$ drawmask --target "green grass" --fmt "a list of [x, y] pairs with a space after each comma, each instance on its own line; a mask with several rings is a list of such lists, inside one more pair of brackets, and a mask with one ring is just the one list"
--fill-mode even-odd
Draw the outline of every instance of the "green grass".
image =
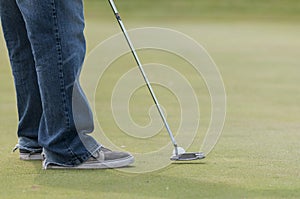
[[[266, 20], [229, 20], [219, 21], [211, 20], [211, 17], [195, 21], [186, 20], [178, 21], [135, 20], [131, 15], [125, 24], [130, 28], [149, 26], [161, 26], [175, 29], [192, 37], [204, 46], [209, 52], [220, 69], [225, 85], [228, 99], [226, 123], [221, 138], [211, 154], [199, 164], [173, 164], [163, 169], [154, 172], [141, 174], [133, 174], [113, 170], [91, 171], [42, 171], [40, 162], [23, 162], [18, 159], [18, 153], [12, 154], [11, 150], [16, 142], [16, 135], [17, 115], [15, 105], [15, 98], [13, 82], [2, 35], [0, 39], [0, 93], [0, 180], [0, 198], [140, 198], [271, 198], [300, 198], [300, 172], [299, 167], [300, 121], [300, 81], [299, 77], [300, 69], [299, 51], [300, 43], [299, 35], [300, 29], [297, 22], [289, 20], [291, 16], [281, 18], [275, 10], [273, 16], [280, 17], [280, 21]], [[99, 43], [113, 34], [119, 32], [117, 24], [109, 17], [99, 20], [90, 12], [87, 17], [86, 33], [89, 51]], [[98, 87], [98, 91], [104, 90], [108, 95], [112, 84], [120, 73], [118, 67], [127, 56], [122, 58], [106, 73], [107, 87]], [[136, 121], [142, 123], [147, 121], [143, 106], [145, 100], [149, 100], [148, 92], [139, 91], [137, 105], [142, 108], [132, 109], [142, 119]], [[159, 54], [157, 60], [167, 59], [165, 63], [177, 65], [180, 61], [167, 54]], [[108, 117], [105, 126], [107, 132], [117, 132], [117, 129]], [[102, 96], [97, 92], [97, 104], [106, 103], [110, 96]], [[202, 141], [199, 135], [190, 149], [197, 149]], [[172, 95], [158, 90], [159, 96], [164, 95], [162, 99], [172, 99]], [[130, 150], [150, 149], [140, 143], [134, 143], [137, 147]], [[197, 98], [202, 99], [200, 106], [205, 106], [208, 100], [199, 93]], [[143, 52], [143, 59], [148, 60], [150, 55], [159, 52]], [[99, 118], [104, 114], [111, 114], [108, 107], [104, 107], [103, 113], [98, 113]], [[179, 126], [174, 117], [170, 126]], [[296, 0], [294, 5], [288, 9], [296, 9], [298, 4]], [[127, 5], [120, 0], [120, 8]], [[115, 135], [118, 144], [122, 142]], [[274, 6], [279, 5], [278, 1], [274, 1]], [[150, 11], [145, 11], [145, 15], [150, 15]], [[205, 126], [201, 126], [201, 131], [205, 130]], [[239, 1], [238, 6], [246, 1]], [[260, 1], [254, 1], [255, 6]], [[142, 5], [149, 5], [145, 1]], [[185, 71], [187, 75], [192, 71]], [[176, 100], [169, 102], [176, 104]], [[156, 144], [150, 139], [151, 144]], [[126, 13], [128, 8], [122, 12]]]
[[[115, 2], [122, 16], [129, 18], [148, 20], [157, 20], [161, 21], [162, 17], [164, 21], [171, 20], [189, 20], [198, 21], [203, 19], [218, 20], [251, 20], [255, 19], [278, 20], [299, 20], [300, 1], [295, 0], [285, 0], [284, 2], [280, 0], [252, 0], [251, 3], [247, 0], [201, 0], [203, 1], [195, 0], [188, 0], [184, 1], [180, 0], [163, 0], [141, 1], [133, 0], [121, 1], [116, 0]], [[107, 7], [107, 1], [86, 0], [87, 12], [85, 13], [89, 16], [95, 16], [103, 18], [110, 17], [111, 11]]]

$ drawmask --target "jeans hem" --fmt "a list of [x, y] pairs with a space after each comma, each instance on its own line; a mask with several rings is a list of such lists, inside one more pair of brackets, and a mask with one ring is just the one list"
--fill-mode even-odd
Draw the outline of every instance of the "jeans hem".
[[87, 150], [87, 152], [79, 157], [75, 157], [74, 160], [69, 163], [68, 162], [62, 163], [56, 160], [54, 159], [56, 158], [49, 157], [49, 153], [47, 156], [47, 152], [44, 148], [43, 151], [43, 155], [44, 159], [43, 164], [43, 169], [47, 169], [49, 165], [55, 165], [65, 167], [73, 167], [81, 164], [88, 160], [92, 155], [93, 154], [103, 146], [99, 144], [97, 145], [96, 145]]

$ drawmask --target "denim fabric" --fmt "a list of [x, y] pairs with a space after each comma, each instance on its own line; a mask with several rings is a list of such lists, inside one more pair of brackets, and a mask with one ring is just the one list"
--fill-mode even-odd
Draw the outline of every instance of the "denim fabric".
[[[18, 134], [19, 140], [19, 148], [33, 151], [39, 148], [43, 148], [46, 159], [46, 165], [50, 163], [69, 166], [77, 165], [87, 160], [101, 146], [88, 133], [93, 132], [93, 120], [91, 112], [85, 96], [77, 80], [83, 63], [86, 49], [85, 44], [85, 39], [83, 33], [84, 27], [83, 6], [81, 0], [0, 0], [0, 14], [4, 35], [9, 53], [10, 60], [16, 88], [18, 112], [19, 116]], [[74, 113], [75, 118], [80, 125], [75, 125], [73, 114], [73, 107], [78, 105], [80, 111]], [[75, 94], [73, 97], [73, 88]]]

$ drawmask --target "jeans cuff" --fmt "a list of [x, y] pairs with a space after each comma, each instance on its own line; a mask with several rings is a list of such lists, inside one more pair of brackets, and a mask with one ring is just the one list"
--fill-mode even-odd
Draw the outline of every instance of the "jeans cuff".
[[19, 137], [18, 139], [18, 143], [15, 147], [13, 151], [14, 151], [18, 149], [25, 150], [31, 152], [40, 152], [42, 151], [42, 147], [38, 144], [38, 141], [28, 138], [24, 137]]
[[62, 158], [61, 156], [56, 154], [49, 151], [44, 148], [42, 153], [44, 158], [43, 164], [43, 168], [46, 169], [47, 169], [48, 165], [56, 165], [66, 167], [73, 167], [81, 164], [89, 159], [92, 155], [93, 154], [102, 147], [100, 144], [96, 144], [96, 145], [87, 150], [87, 152], [79, 157], [75, 156], [72, 160], [65, 160], [63, 156]]

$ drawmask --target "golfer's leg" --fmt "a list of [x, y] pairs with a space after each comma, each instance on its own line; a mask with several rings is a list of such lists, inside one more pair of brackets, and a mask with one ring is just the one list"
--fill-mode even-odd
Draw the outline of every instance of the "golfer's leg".
[[86, 134], [93, 131], [93, 120], [83, 92], [77, 92], [76, 98], [80, 105], [84, 110], [78, 118], [82, 118], [84, 122], [83, 121], [78, 130], [74, 121], [72, 105], [72, 99], [73, 89], [80, 89], [79, 85], [74, 86], [78, 75], [82, 66], [85, 54], [85, 42], [83, 33], [84, 25], [82, 0], [17, 0], [18, 5], [24, 17], [35, 60], [43, 110], [43, 116], [40, 124], [39, 137], [39, 143], [43, 146], [46, 157], [45, 166], [51, 163], [70, 166], [77, 165], [85, 161], [90, 157], [92, 153], [100, 148], [99, 144], [91, 137]]
[[15, 82], [19, 119], [18, 130], [19, 143], [18, 145], [20, 149], [25, 149], [29, 151], [40, 151], [41, 149], [38, 143], [38, 132], [40, 120], [42, 112], [40, 96], [36, 74], [35, 65], [31, 49], [30, 43], [29, 43], [25, 26], [22, 16], [16, 4], [15, 0], [0, 0], [0, 14], [2, 26], [9, 54], [13, 74]]

